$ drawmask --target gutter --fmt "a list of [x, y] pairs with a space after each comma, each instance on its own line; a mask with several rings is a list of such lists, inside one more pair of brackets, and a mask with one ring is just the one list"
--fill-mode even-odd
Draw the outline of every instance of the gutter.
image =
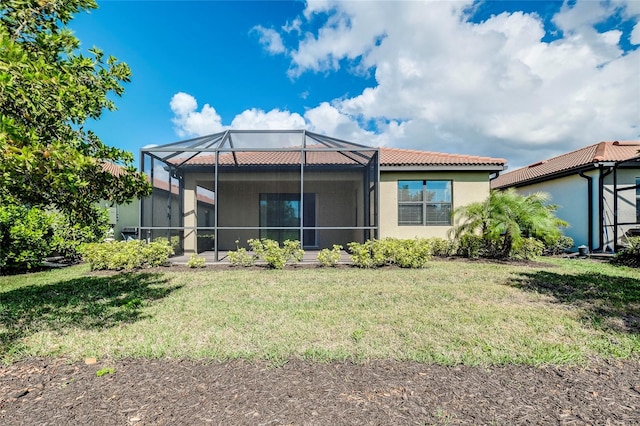
[[460, 165], [446, 164], [442, 165], [438, 164], [430, 165], [388, 165], [380, 164], [380, 170], [384, 172], [404, 172], [409, 171], [413, 172], [418, 171], [489, 171], [487, 172], [497, 173], [506, 169], [506, 166], [502, 165]]

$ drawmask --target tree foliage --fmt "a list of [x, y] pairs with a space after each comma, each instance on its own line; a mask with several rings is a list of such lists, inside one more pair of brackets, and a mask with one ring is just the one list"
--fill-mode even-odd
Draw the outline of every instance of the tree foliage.
[[[77, 222], [91, 222], [96, 213], [94, 203], [102, 199], [122, 203], [150, 193], [150, 186], [145, 177], [135, 171], [132, 153], [105, 145], [96, 134], [83, 128], [88, 119], [98, 119], [104, 110], [115, 110], [115, 105], [110, 95], [121, 96], [124, 90], [122, 85], [130, 80], [131, 72], [128, 66], [94, 47], [86, 55], [80, 52], [80, 42], [67, 26], [74, 14], [97, 7], [94, 0], [3, 0], [0, 6], [0, 202], [37, 206], [52, 206], [68, 213]], [[117, 176], [103, 169], [103, 165], [109, 162], [122, 165], [122, 172]]]
[[479, 235], [484, 243], [484, 248], [489, 256], [496, 257], [509, 257], [515, 248], [521, 247], [525, 242], [525, 238], [534, 238], [548, 245], [552, 244], [562, 236], [561, 228], [569, 225], [555, 216], [557, 206], [547, 204], [549, 200], [549, 194], [539, 192], [524, 196], [517, 193], [512, 189], [504, 191], [492, 191], [485, 201], [470, 204], [459, 208], [454, 211], [455, 223], [453, 230], [455, 237], [459, 239], [465, 235]]

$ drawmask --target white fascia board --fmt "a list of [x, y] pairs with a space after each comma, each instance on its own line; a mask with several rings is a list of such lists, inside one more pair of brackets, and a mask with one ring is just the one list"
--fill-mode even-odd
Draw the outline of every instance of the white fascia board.
[[490, 165], [444, 165], [422, 166], [417, 165], [403, 166], [389, 166], [381, 165], [379, 170], [383, 172], [400, 171], [487, 171], [494, 172], [506, 170], [506, 166]]

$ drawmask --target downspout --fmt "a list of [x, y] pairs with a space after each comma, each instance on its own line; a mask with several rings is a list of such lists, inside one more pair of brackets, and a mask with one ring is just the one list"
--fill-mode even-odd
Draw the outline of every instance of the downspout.
[[[589, 251], [593, 251], [593, 188], [592, 186], [593, 178], [584, 174], [584, 171], [580, 171], [579, 174], [580, 177], [587, 179], [588, 188], [588, 243]], [[600, 247], [602, 246], [602, 242], [600, 239]], [[602, 226], [602, 221], [600, 223]]]
[[604, 178], [613, 172], [613, 168], [610, 167], [605, 173], [602, 167], [600, 169], [599, 186], [599, 245], [597, 251], [603, 251], [604, 247], [603, 241], [604, 229]]

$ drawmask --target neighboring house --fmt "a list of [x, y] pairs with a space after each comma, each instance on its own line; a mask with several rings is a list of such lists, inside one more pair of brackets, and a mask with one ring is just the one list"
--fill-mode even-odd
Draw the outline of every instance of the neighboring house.
[[557, 216], [571, 225], [564, 233], [573, 238], [576, 246], [585, 245], [592, 251], [613, 251], [618, 246], [625, 243], [627, 236], [640, 233], [640, 159], [639, 155], [640, 141], [624, 142], [602, 142], [512, 171], [499, 176], [491, 182], [492, 189], [504, 189], [513, 187], [521, 194], [528, 194], [539, 191], [549, 193], [552, 198], [551, 203], [558, 205]]
[[[109, 224], [113, 232], [113, 238], [116, 240], [126, 239], [127, 236], [134, 237], [137, 231], [139, 224], [139, 216], [140, 204], [138, 199], [134, 199], [131, 203], [118, 205], [104, 200], [99, 203], [100, 207], [107, 209], [109, 217]], [[113, 163], [103, 163], [103, 170], [108, 172], [117, 177], [123, 172], [123, 168]]]
[[301, 130], [286, 131], [230, 131], [141, 150], [142, 170], [149, 176], [154, 187], [153, 194], [141, 202], [141, 234], [143, 238], [178, 237], [185, 252], [214, 251], [236, 249], [250, 238], [293, 239], [300, 240], [304, 248], [321, 248], [374, 238], [446, 237], [452, 226], [451, 213], [457, 207], [485, 199], [489, 193], [489, 177], [505, 168], [505, 159], [388, 148], [377, 148], [360, 145]]

